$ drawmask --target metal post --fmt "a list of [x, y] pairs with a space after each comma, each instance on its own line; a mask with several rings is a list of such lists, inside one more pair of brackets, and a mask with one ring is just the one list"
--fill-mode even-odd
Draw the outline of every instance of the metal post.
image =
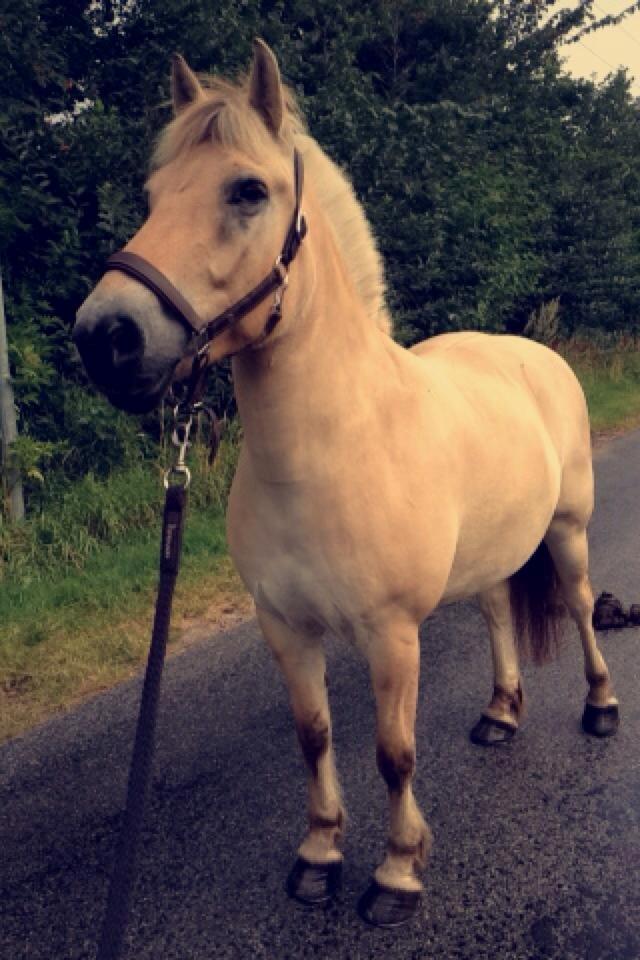
[[10, 446], [17, 436], [17, 429], [13, 390], [11, 386], [2, 282], [2, 275], [0, 269], [0, 434], [2, 454], [2, 463], [4, 467], [4, 482], [8, 492], [10, 520], [15, 521], [23, 520], [24, 514], [24, 505], [22, 485], [18, 471], [9, 466]]

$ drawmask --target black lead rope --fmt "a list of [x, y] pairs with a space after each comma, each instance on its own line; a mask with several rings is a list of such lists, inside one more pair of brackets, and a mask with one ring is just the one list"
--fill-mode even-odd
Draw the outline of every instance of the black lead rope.
[[201, 409], [206, 410], [196, 399], [202, 392], [204, 372], [203, 367], [194, 365], [185, 402], [177, 405], [174, 411], [175, 427], [172, 440], [179, 449], [178, 463], [164, 475], [166, 491], [163, 518], [159, 570], [159, 581], [151, 641], [143, 687], [130, 768], [124, 817], [118, 843], [96, 960], [118, 960], [121, 954], [129, 913], [137, 849], [152, 768], [161, 680], [169, 631], [173, 596], [181, 558], [184, 521], [190, 475], [185, 459], [194, 415]]
[[118, 844], [97, 956], [97, 960], [116, 960], [120, 957], [129, 911], [137, 848], [151, 772], [155, 740], [155, 733], [162, 672], [169, 630], [172, 602], [181, 553], [183, 527], [187, 493], [185, 486], [172, 484], [167, 487], [164, 508], [160, 563], [160, 576], [151, 643], [146, 670], [129, 776], [124, 819]]

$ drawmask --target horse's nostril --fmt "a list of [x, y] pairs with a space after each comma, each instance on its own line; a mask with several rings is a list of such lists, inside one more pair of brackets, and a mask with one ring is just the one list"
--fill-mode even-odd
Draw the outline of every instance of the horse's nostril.
[[121, 367], [123, 364], [138, 360], [142, 355], [144, 347], [144, 341], [142, 333], [137, 324], [130, 318], [126, 316], [119, 316], [114, 318], [109, 329], [109, 335], [112, 358], [114, 368]]
[[114, 313], [100, 316], [96, 319], [79, 318], [74, 331], [74, 339], [90, 377], [100, 387], [111, 388], [129, 379], [136, 374], [144, 353], [145, 343], [143, 331], [133, 318], [125, 314]]

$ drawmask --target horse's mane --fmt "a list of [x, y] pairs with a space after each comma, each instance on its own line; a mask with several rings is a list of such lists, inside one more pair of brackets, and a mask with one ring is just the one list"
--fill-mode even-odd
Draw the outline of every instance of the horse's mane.
[[[306, 131], [305, 125], [293, 94], [285, 87], [287, 109], [279, 137], [283, 147], [291, 149], [296, 145], [304, 156], [306, 177], [312, 182], [334, 232], [337, 245], [351, 278], [369, 316], [386, 333], [391, 334], [391, 320], [385, 301], [385, 287], [382, 261], [368, 221], [348, 179]], [[247, 78], [236, 84], [215, 77], [201, 76], [200, 81], [207, 95], [180, 112], [161, 134], [152, 157], [152, 167], [163, 166], [194, 146], [209, 139], [244, 152], [259, 159], [264, 156], [266, 138], [270, 136], [256, 111], [248, 106]]]

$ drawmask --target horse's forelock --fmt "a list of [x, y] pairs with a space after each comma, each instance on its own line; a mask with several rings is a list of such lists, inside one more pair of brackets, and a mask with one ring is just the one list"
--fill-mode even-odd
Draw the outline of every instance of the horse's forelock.
[[[212, 77], [200, 77], [207, 94], [184, 110], [169, 123], [160, 136], [152, 157], [152, 168], [158, 168], [172, 161], [179, 155], [204, 142], [211, 141], [243, 152], [258, 159], [264, 156], [265, 149], [269, 143], [273, 144], [273, 138], [258, 114], [249, 106], [246, 79], [237, 85]], [[304, 125], [293, 94], [288, 89], [284, 88], [287, 109], [279, 138], [284, 146], [292, 147], [294, 134], [303, 130]]]

